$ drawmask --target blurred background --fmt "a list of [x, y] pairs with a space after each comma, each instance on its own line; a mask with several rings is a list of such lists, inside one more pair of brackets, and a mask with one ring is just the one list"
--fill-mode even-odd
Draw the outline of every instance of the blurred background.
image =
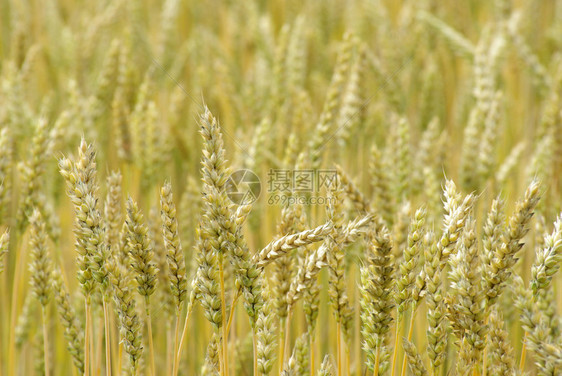
[[[540, 235], [549, 228], [561, 207], [562, 138], [561, 91], [562, 1], [522, 0], [474, 0], [445, 2], [432, 0], [218, 1], [165, 0], [141, 1], [0, 0], [0, 124], [1, 226], [14, 229], [21, 225], [21, 208], [28, 196], [41, 203], [56, 259], [62, 266], [67, 281], [79, 300], [74, 259], [73, 210], [57, 167], [59, 157], [76, 154], [81, 136], [96, 146], [101, 198], [105, 196], [105, 177], [114, 169], [123, 173], [123, 192], [138, 201], [147, 219], [152, 220], [155, 247], [160, 246], [158, 191], [166, 179], [171, 181], [178, 207], [180, 235], [193, 274], [195, 229], [199, 220], [201, 140], [198, 121], [205, 104], [220, 122], [231, 169], [248, 169], [258, 174], [263, 187], [246, 227], [246, 237], [251, 249], [256, 252], [274, 238], [283, 205], [267, 202], [271, 195], [266, 188], [270, 169], [334, 169], [337, 164], [374, 205], [404, 244], [409, 219], [416, 209], [424, 204], [437, 230], [441, 224], [443, 178], [453, 179], [464, 193], [474, 192], [480, 196], [476, 210], [479, 225], [493, 198], [500, 193], [508, 201], [508, 213], [533, 177], [541, 179], [544, 195], [539, 208]], [[17, 333], [19, 374], [33, 374], [33, 355], [38, 345], [36, 320], [24, 320], [28, 284], [23, 282], [15, 311], [22, 320]], [[197, 307], [183, 362], [183, 374], [199, 374], [212, 330]], [[0, 310], [0, 363], [6, 362], [10, 325], [8, 303], [14, 279], [15, 251], [5, 259]], [[245, 337], [248, 326], [240, 304], [233, 330], [234, 359], [239, 375], [251, 375], [251, 337]], [[317, 347], [319, 354], [334, 353], [333, 319], [322, 291]], [[53, 340], [56, 345], [55, 374], [73, 374], [59, 323], [53, 319]], [[363, 246], [354, 246], [348, 253], [348, 282], [352, 304], [357, 304], [357, 266]], [[307, 208], [309, 226], [321, 225], [325, 217], [323, 205], [312, 205]], [[361, 356], [358, 328], [353, 329], [352, 367], [358, 375]], [[166, 348], [167, 316], [155, 322], [157, 347]], [[518, 267], [527, 278], [534, 253], [532, 238]], [[514, 319], [518, 315], [504, 312], [514, 339], [523, 334]], [[293, 339], [305, 326], [300, 307], [295, 315]], [[11, 248], [26, 244], [24, 233], [12, 237]], [[39, 171], [28, 191], [26, 168]], [[423, 349], [423, 327], [416, 335], [418, 348]], [[165, 310], [164, 303], [155, 303], [155, 317]]]

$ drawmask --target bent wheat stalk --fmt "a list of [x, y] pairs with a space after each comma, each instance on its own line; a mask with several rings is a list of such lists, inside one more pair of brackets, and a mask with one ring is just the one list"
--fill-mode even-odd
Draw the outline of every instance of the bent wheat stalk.
[[264, 267], [294, 249], [314, 243], [323, 240], [325, 236], [331, 232], [333, 227], [332, 223], [330, 222], [312, 229], [303, 231], [298, 233], [284, 236], [270, 243], [254, 256], [254, 260], [259, 267]]

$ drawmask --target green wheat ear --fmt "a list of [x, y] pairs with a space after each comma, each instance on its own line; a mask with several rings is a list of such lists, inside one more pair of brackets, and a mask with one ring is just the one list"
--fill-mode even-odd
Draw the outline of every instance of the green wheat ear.
[[326, 355], [323, 360], [320, 368], [317, 375], [320, 376], [333, 376], [335, 375], [334, 370], [333, 361], [329, 355]]
[[145, 223], [144, 218], [138, 206], [134, 200], [129, 197], [126, 205], [127, 215], [126, 220], [128, 248], [131, 265], [137, 284], [137, 289], [140, 295], [146, 298], [150, 297], [154, 292], [156, 288], [157, 278], [157, 269], [156, 265], [152, 260], [154, 255], [152, 242], [148, 237], [148, 229]]
[[51, 281], [53, 270], [52, 262], [49, 253], [47, 243], [47, 236], [44, 222], [38, 210], [35, 210], [29, 218], [30, 224], [30, 236], [31, 262], [30, 266], [31, 280], [31, 286], [34, 294], [39, 301], [44, 308], [49, 302], [52, 295], [52, 288]]
[[187, 295], [187, 282], [186, 268], [183, 251], [178, 232], [178, 224], [175, 204], [173, 200], [171, 183], [167, 182], [161, 189], [161, 204], [162, 230], [166, 247], [167, 256], [166, 258], [169, 271], [170, 287], [178, 309], [179, 310]]
[[0, 275], [4, 270], [4, 258], [5, 256], [8, 252], [9, 243], [9, 239], [10, 235], [9, 230], [6, 230], [0, 237]]
[[74, 365], [79, 373], [84, 373], [84, 352], [83, 343], [84, 339], [83, 330], [83, 326], [79, 319], [73, 306], [72, 306], [67, 286], [66, 285], [59, 270], [53, 271], [53, 285], [54, 297], [57, 307], [60, 322], [64, 328], [64, 336], [67, 342], [67, 348], [73, 359]]

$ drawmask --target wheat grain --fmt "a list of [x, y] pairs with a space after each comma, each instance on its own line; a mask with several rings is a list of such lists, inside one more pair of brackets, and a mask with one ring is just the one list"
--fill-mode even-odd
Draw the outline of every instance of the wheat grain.
[[128, 233], [127, 237], [129, 254], [131, 262], [131, 268], [134, 273], [138, 292], [144, 299], [150, 356], [151, 373], [155, 375], [155, 365], [150, 308], [150, 297], [156, 290], [158, 268], [152, 260], [154, 255], [153, 249], [153, 245], [148, 237], [148, 229], [144, 222], [144, 219], [137, 205], [130, 196], [126, 204], [127, 211], [126, 225]]
[[114, 171], [107, 177], [107, 193], [104, 211], [105, 219], [107, 224], [106, 227], [106, 243], [112, 255], [120, 254], [119, 236], [122, 224], [122, 177], [119, 171]]
[[48, 250], [47, 245], [45, 225], [39, 212], [35, 210], [30, 217], [30, 221], [31, 227], [30, 231], [31, 235], [30, 241], [31, 255], [32, 260], [30, 265], [31, 279], [31, 285], [34, 293], [43, 308], [49, 303], [52, 293], [52, 287], [50, 283], [52, 275], [52, 262]]
[[[214, 375], [365, 375], [559, 375], [562, 325], [559, 315], [562, 140], [560, 26], [556, 3], [536, 1], [516, 6], [505, 0], [448, 6], [443, 2], [306, 2], [222, 2], [213, 7], [175, 0], [116, 2], [105, 9], [66, 2], [0, 2], [3, 19], [0, 65], [0, 297], [0, 316], [9, 332], [0, 349], [0, 375], [39, 374]], [[236, 194], [261, 191], [252, 203], [236, 203]], [[261, 182], [237, 181], [243, 168], [252, 170]], [[137, 202], [122, 202], [124, 193]]]
[[441, 20], [430, 14], [422, 10], [417, 16], [422, 20], [437, 30], [447, 40], [454, 52], [464, 57], [472, 57], [475, 52], [475, 48], [472, 43], [463, 36], [456, 30]]
[[11, 132], [9, 127], [5, 127], [0, 130], [0, 213], [4, 219], [8, 211], [9, 201], [11, 196], [12, 184], [11, 174], [13, 161], [13, 141]]
[[21, 347], [28, 342], [32, 328], [33, 321], [32, 318], [36, 315], [37, 301], [33, 293], [28, 293], [25, 297], [23, 304], [22, 311], [18, 317], [17, 322], [15, 329], [15, 343], [17, 347]]
[[337, 177], [342, 190], [344, 190], [346, 197], [349, 198], [357, 210], [361, 212], [367, 213], [371, 211], [370, 203], [351, 180], [340, 165], [336, 165], [336, 169]]
[[32, 142], [30, 158], [24, 164], [20, 165], [21, 181], [21, 196], [24, 200], [19, 205], [17, 216], [19, 226], [22, 231], [25, 229], [28, 223], [28, 218], [32, 213], [35, 207], [37, 207], [39, 200], [38, 195], [42, 177], [45, 172], [45, 166], [48, 155], [46, 153], [49, 141], [48, 122], [46, 118], [40, 118], [37, 124]]
[[554, 225], [554, 230], [550, 235], [546, 235], [544, 248], [537, 252], [535, 263], [533, 265], [531, 271], [532, 275], [531, 280], [531, 287], [535, 295], [538, 290], [543, 290], [548, 288], [552, 279], [554, 274], [558, 271], [560, 262], [562, 257], [562, 216], [559, 216]]
[[143, 353], [141, 324], [136, 309], [136, 304], [134, 299], [132, 286], [131, 286], [129, 273], [120, 265], [116, 263], [110, 264], [113, 295], [119, 316], [119, 321], [120, 337], [124, 344], [124, 348], [129, 356], [130, 368], [133, 375], [137, 375], [140, 370], [140, 359]]
[[[455, 248], [459, 236], [465, 225], [466, 219], [472, 207], [474, 200], [474, 195], [468, 195], [461, 201], [461, 195], [456, 191], [456, 187], [452, 180], [447, 180], [444, 193], [444, 207], [446, 212], [443, 225], [444, 229], [441, 238], [437, 241], [440, 262], [441, 264], [440, 269], [443, 269], [448, 258]], [[416, 285], [412, 295], [415, 302], [418, 302], [424, 295], [427, 273], [424, 268], [420, 274], [416, 279]]]
[[446, 358], [447, 352], [447, 332], [448, 322], [446, 319], [446, 309], [444, 299], [444, 293], [442, 285], [441, 271], [440, 266], [441, 265], [438, 247], [433, 232], [428, 232], [424, 240], [424, 251], [425, 257], [424, 270], [426, 270], [427, 296], [427, 319], [428, 323], [427, 334], [427, 339], [428, 345], [427, 352], [430, 363], [430, 370], [432, 375], [437, 375], [440, 366]]
[[381, 151], [374, 144], [371, 150], [371, 156], [369, 165], [370, 175], [372, 178], [371, 184], [374, 196], [374, 204], [379, 208], [381, 215], [387, 226], [391, 226], [394, 212], [393, 209], [393, 199], [390, 187], [389, 186], [388, 169], [382, 157]]
[[539, 374], [544, 375], [556, 374], [562, 365], [562, 352], [559, 346], [549, 341], [548, 336], [548, 328], [544, 320], [544, 316], [533, 303], [532, 291], [524, 287], [523, 281], [517, 275], [514, 279], [517, 298], [515, 303], [517, 307], [521, 312], [521, 317], [522, 325], [526, 332], [526, 345], [534, 352], [537, 359], [537, 365], [539, 369]]
[[8, 253], [9, 241], [10, 234], [8, 230], [6, 230], [0, 237], [0, 275], [4, 270], [4, 258], [7, 253]]
[[408, 358], [408, 363], [411, 371], [413, 375], [418, 376], [426, 375], [427, 371], [425, 367], [422, 359], [420, 355], [415, 347], [413, 343], [404, 338], [403, 342], [404, 348]]
[[317, 227], [313, 229], [307, 230], [294, 234], [286, 235], [275, 241], [270, 243], [256, 254], [255, 260], [259, 267], [263, 267], [290, 251], [299, 247], [303, 246], [323, 240], [325, 236], [331, 232], [333, 224], [330, 221], [325, 224]]
[[[275, 359], [275, 353], [274, 349], [275, 339], [275, 322], [270, 300], [267, 299], [260, 312], [256, 323], [258, 344], [257, 342], [257, 360], [259, 372], [264, 375], [269, 375], [272, 370]], [[264, 295], [268, 295], [266, 292]]]
[[494, 304], [502, 290], [505, 282], [509, 277], [511, 273], [511, 269], [517, 260], [517, 252], [521, 249], [523, 245], [521, 241], [529, 229], [529, 223], [533, 214], [533, 211], [539, 200], [539, 182], [533, 181], [526, 190], [524, 199], [517, 204], [515, 212], [510, 218], [506, 229], [503, 234], [501, 246], [496, 250], [493, 258], [491, 264], [485, 265], [484, 276], [484, 290], [487, 295], [487, 306]]
[[161, 190], [161, 212], [163, 225], [162, 229], [167, 251], [167, 258], [170, 277], [170, 284], [172, 293], [176, 301], [176, 306], [180, 309], [182, 303], [185, 299], [187, 294], [187, 281], [185, 261], [178, 232], [178, 225], [176, 217], [176, 210], [172, 195], [172, 188], [170, 183], [166, 183]]
[[323, 360], [320, 368], [318, 371], [318, 376], [332, 376], [334, 375], [333, 366], [333, 362], [329, 355], [326, 355]]
[[508, 335], [504, 328], [504, 322], [500, 313], [496, 311], [492, 311], [489, 317], [490, 345], [490, 360], [491, 358], [489, 373], [495, 375], [502, 376], [513, 375], [517, 375], [518, 371], [515, 367], [515, 362], [513, 354], [513, 350], [509, 344]]
[[84, 374], [84, 369], [83, 326], [79, 320], [71, 303], [67, 287], [59, 270], [55, 269], [53, 272], [53, 285], [54, 297], [57, 307], [60, 322], [64, 328], [64, 335], [67, 342], [67, 348], [72, 356], [74, 365], [79, 373]]
[[421, 253], [421, 242], [424, 236], [424, 229], [423, 229], [426, 213], [424, 209], [417, 209], [414, 215], [414, 219], [410, 225], [410, 228], [408, 236], [408, 246], [405, 248], [404, 253], [403, 261], [399, 266], [399, 270], [400, 272], [396, 287], [397, 291], [396, 302], [399, 313], [403, 313], [410, 302], [412, 290], [415, 280], [415, 274], [417, 271], [417, 267], [420, 263]]
[[449, 320], [452, 324], [453, 332], [461, 342], [464, 352], [466, 365], [469, 369], [478, 368], [481, 353], [485, 346], [485, 339], [487, 332], [485, 322], [485, 293], [480, 285], [482, 278], [478, 267], [480, 264], [478, 246], [476, 238], [476, 225], [474, 219], [469, 217], [461, 240], [459, 250], [450, 258], [449, 263], [451, 269], [449, 273], [450, 287], [450, 294], [446, 296], [446, 301]]
[[332, 80], [328, 89], [326, 98], [323, 109], [316, 127], [313, 137], [310, 141], [308, 146], [310, 154], [311, 167], [316, 170], [320, 167], [322, 160], [323, 145], [327, 140], [330, 130], [336, 121], [336, 117], [341, 105], [341, 99], [344, 83], [350, 68], [350, 62], [353, 46], [351, 34], [346, 34], [339, 53], [333, 75]]
[[32, 261], [30, 265], [30, 271], [32, 275], [31, 282], [31, 286], [34, 294], [39, 301], [42, 309], [41, 314], [43, 327], [42, 338], [44, 345], [43, 349], [44, 361], [44, 374], [48, 376], [50, 373], [48, 330], [48, 315], [46, 307], [52, 296], [52, 287], [50, 283], [52, 276], [52, 262], [48, 253], [46, 238], [47, 238], [45, 225], [38, 210], [35, 209], [29, 218], [31, 236], [30, 241], [31, 255]]
[[372, 235], [370, 242], [371, 263], [361, 269], [361, 299], [364, 346], [367, 356], [369, 368], [373, 368], [376, 376], [379, 370], [382, 348], [386, 343], [387, 337], [392, 321], [391, 311], [394, 306], [394, 282], [392, 278], [393, 270], [393, 262], [391, 254], [392, 247], [389, 232], [384, 227], [381, 232]]
[[153, 294], [156, 288], [157, 278], [157, 268], [153, 261], [153, 246], [148, 237], [148, 229], [145, 224], [143, 216], [134, 200], [130, 196], [126, 204], [127, 210], [126, 224], [128, 233], [127, 238], [129, 255], [131, 260], [131, 267], [135, 274], [135, 278], [137, 282], [137, 288], [140, 295], [144, 297], [148, 297]]
[[220, 337], [215, 333], [212, 337], [208, 345], [205, 358], [205, 362], [202, 368], [201, 373], [203, 375], [215, 376], [219, 374], [219, 355], [220, 341]]
[[66, 158], [60, 159], [59, 164], [60, 171], [66, 181], [68, 189], [67, 193], [74, 205], [76, 214], [76, 224], [75, 231], [76, 237], [77, 263], [79, 268], [78, 279], [87, 298], [91, 295], [95, 287], [94, 280], [103, 284], [105, 290], [108, 286], [107, 273], [105, 266], [108, 254], [105, 248], [101, 214], [97, 208], [95, 173], [96, 173], [95, 152], [92, 145], [88, 145], [83, 138], [79, 148], [78, 160], [74, 163]]

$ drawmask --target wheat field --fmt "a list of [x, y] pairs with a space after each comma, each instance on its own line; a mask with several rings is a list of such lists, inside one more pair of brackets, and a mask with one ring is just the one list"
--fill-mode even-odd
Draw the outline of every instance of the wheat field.
[[0, 376], [29, 375], [267, 376], [562, 375], [562, 190], [562, 0], [354, 0], [142, 1], [0, 0]]

